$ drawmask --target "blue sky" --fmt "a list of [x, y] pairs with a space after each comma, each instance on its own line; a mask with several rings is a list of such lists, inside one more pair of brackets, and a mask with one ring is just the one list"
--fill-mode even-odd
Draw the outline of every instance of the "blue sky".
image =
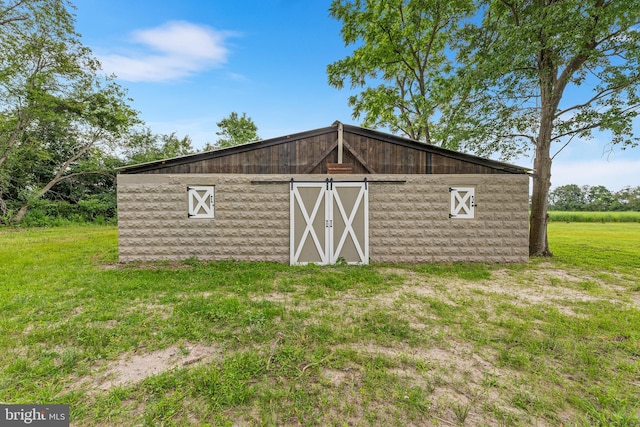
[[[102, 62], [104, 70], [116, 74], [121, 85], [126, 88], [143, 120], [156, 133], [176, 133], [180, 136], [189, 135], [196, 149], [216, 140], [216, 123], [233, 111], [246, 113], [256, 123], [260, 137], [269, 138], [327, 126], [336, 120], [358, 125], [359, 121], [352, 118], [347, 102], [350, 91], [334, 89], [327, 84], [326, 66], [350, 53], [340, 37], [340, 23], [328, 16], [329, 0], [128, 0], [72, 0], [76, 6], [77, 28], [84, 42]], [[629, 185], [640, 186], [640, 147], [630, 150], [609, 152], [604, 134], [590, 141], [574, 141], [554, 159], [552, 182], [554, 187], [567, 184], [604, 185], [615, 191]], [[533, 159], [521, 158], [511, 162], [530, 167]]]

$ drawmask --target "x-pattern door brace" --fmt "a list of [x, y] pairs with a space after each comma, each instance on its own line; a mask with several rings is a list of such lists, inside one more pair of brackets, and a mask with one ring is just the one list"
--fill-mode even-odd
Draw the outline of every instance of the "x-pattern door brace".
[[[335, 204], [338, 208], [339, 213], [344, 223], [345, 228], [340, 237], [334, 251], [332, 251], [330, 262], [334, 264], [339, 257], [348, 236], [350, 236], [362, 263], [366, 263], [368, 258], [365, 254], [366, 250], [367, 242], [360, 242], [353, 228], [353, 223], [356, 215], [360, 209], [365, 209], [365, 218], [367, 215], [367, 200], [365, 200], [365, 206], [360, 206], [366, 194], [366, 187], [362, 185], [359, 192], [351, 212], [347, 215], [338, 190], [340, 184], [334, 184], [334, 191], [331, 192], [332, 198], [336, 203]], [[333, 239], [335, 237], [332, 232]], [[331, 244], [333, 245], [333, 240]], [[366, 241], [366, 232], [365, 239]]]
[[[291, 259], [292, 263], [297, 263], [307, 238], [311, 236], [316, 249], [320, 257], [322, 264], [326, 264], [328, 260], [327, 251], [323, 244], [321, 243], [317, 234], [314, 228], [314, 222], [324, 201], [324, 215], [326, 215], [327, 204], [325, 198], [326, 192], [321, 188], [316, 199], [310, 214], [308, 213], [299, 191], [299, 185], [294, 185], [291, 191], [296, 203], [292, 205], [292, 216], [294, 211], [294, 205], [298, 206], [305, 222], [305, 228], [303, 233], [299, 240], [295, 242], [294, 229], [291, 230], [292, 236], [292, 247], [293, 255]], [[313, 185], [305, 185], [305, 187], [314, 187]], [[324, 187], [324, 184], [321, 185], [315, 187]]]
[[[291, 264], [296, 264], [310, 262], [317, 262], [321, 264], [335, 263], [341, 255], [347, 241], [351, 241], [356, 250], [359, 263], [368, 263], [368, 206], [367, 187], [366, 183], [336, 183], [332, 182], [300, 183], [291, 182], [291, 203], [290, 207], [291, 223], [291, 254], [290, 258]], [[358, 192], [352, 208], [346, 210], [341, 193], [341, 189], [349, 189], [358, 188]], [[315, 250], [318, 259], [301, 259], [305, 245], [308, 257], [312, 246]], [[360, 232], [360, 237], [354, 225], [359, 212], [363, 215], [364, 222], [360, 222], [360, 227], [364, 227]], [[335, 219], [339, 219], [344, 228], [339, 236], [334, 235]], [[295, 218], [302, 219], [304, 223], [304, 230], [300, 234], [300, 225], [296, 229]], [[310, 237], [313, 243], [311, 247], [306, 243]], [[319, 226], [324, 228], [324, 237], [320, 233]], [[301, 191], [305, 191], [306, 199], [301, 195]], [[324, 218], [318, 216], [324, 214]], [[319, 217], [322, 221], [318, 222]]]
[[455, 218], [474, 218], [475, 198], [475, 192], [473, 187], [458, 187], [454, 188], [450, 188], [451, 196], [451, 210], [450, 217]]
[[192, 186], [188, 187], [189, 207], [189, 216], [193, 217], [197, 216], [204, 217], [213, 217], [213, 192], [214, 190], [212, 186]]

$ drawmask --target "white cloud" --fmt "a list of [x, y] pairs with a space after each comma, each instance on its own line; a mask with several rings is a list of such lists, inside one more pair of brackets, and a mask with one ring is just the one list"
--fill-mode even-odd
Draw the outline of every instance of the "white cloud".
[[130, 41], [139, 47], [125, 53], [114, 53], [98, 55], [105, 72], [115, 74], [119, 79], [134, 82], [159, 82], [180, 79], [201, 71], [221, 66], [226, 63], [229, 52], [225, 44], [226, 39], [234, 33], [218, 31], [210, 27], [182, 21], [173, 21], [155, 28], [134, 31], [131, 35]]

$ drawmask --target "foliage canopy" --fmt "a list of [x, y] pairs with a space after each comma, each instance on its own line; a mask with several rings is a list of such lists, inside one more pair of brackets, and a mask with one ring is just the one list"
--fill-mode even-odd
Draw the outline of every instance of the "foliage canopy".
[[[504, 160], [527, 152], [534, 155], [532, 210], [530, 224], [530, 254], [551, 255], [545, 233], [553, 157], [572, 141], [590, 138], [594, 131], [606, 132], [613, 146], [625, 148], [638, 145], [633, 124], [640, 108], [640, 0], [617, 1], [595, 0], [485, 0], [445, 2], [434, 0], [334, 0], [330, 10], [332, 16], [341, 21], [343, 39], [347, 45], [356, 45], [353, 54], [328, 66], [329, 83], [341, 89], [347, 79], [353, 88], [364, 88], [362, 92], [350, 98], [355, 117], [363, 115], [366, 126], [384, 126], [418, 140], [488, 156], [500, 155]], [[371, 88], [373, 82], [383, 83]]]
[[105, 161], [122, 144], [129, 129], [138, 122], [137, 113], [129, 107], [125, 91], [110, 78], [99, 75], [100, 65], [75, 32], [71, 4], [64, 0], [13, 0], [8, 2], [0, 2], [0, 135], [0, 216], [3, 220], [19, 222], [30, 207], [60, 183], [86, 174], [106, 174]]
[[551, 191], [549, 195], [549, 205], [550, 210], [568, 211], [636, 211], [640, 212], [640, 187], [626, 187], [619, 191], [614, 193], [602, 185], [590, 186], [579, 186], [575, 184], [571, 184], [558, 187]]
[[364, 116], [364, 125], [370, 127], [388, 127], [393, 133], [400, 132], [413, 139], [432, 144], [447, 145], [442, 136], [450, 117], [455, 112], [446, 109], [452, 98], [450, 82], [446, 78], [452, 76], [453, 62], [447, 52], [451, 50], [453, 41], [451, 34], [474, 9], [470, 0], [429, 1], [385, 0], [381, 1], [333, 1], [330, 10], [331, 16], [343, 22], [342, 37], [346, 44], [357, 46], [349, 57], [330, 64], [327, 68], [329, 84], [337, 88], [343, 88], [347, 82], [354, 88], [363, 88], [360, 93], [349, 98], [349, 105], [353, 107], [353, 117]]
[[240, 117], [237, 112], [231, 112], [229, 116], [216, 123], [220, 131], [215, 133], [220, 137], [214, 146], [208, 148], [224, 148], [251, 142], [258, 141], [260, 138], [257, 133], [258, 129], [253, 120], [244, 113]]

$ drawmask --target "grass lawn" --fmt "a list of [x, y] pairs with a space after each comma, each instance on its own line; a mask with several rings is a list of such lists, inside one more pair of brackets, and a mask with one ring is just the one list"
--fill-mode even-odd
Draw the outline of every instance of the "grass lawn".
[[549, 227], [553, 259], [535, 259], [520, 265], [453, 264], [296, 267], [275, 264], [234, 262], [204, 263], [196, 261], [121, 266], [117, 264], [117, 229], [109, 226], [68, 227], [22, 230], [0, 228], [0, 403], [60, 403], [70, 405], [72, 426], [189, 425], [463, 425], [636, 426], [640, 424], [640, 223], [553, 223]]

